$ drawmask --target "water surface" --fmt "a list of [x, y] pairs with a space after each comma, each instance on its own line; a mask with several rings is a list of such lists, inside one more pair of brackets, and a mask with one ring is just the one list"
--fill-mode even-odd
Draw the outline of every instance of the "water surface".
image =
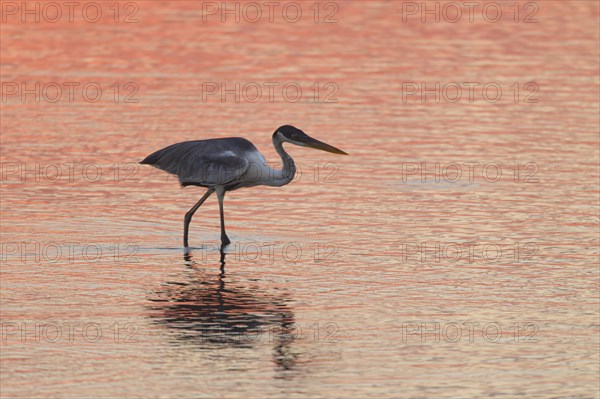
[[[525, 2], [517, 24], [502, 1], [505, 18], [492, 24], [476, 13], [474, 22], [425, 22], [412, 16], [403, 23], [402, 2], [338, 2], [337, 22], [323, 24], [324, 2], [318, 24], [305, 2], [301, 21], [220, 22], [218, 13], [203, 23], [201, 2], [138, 2], [137, 24], [115, 23], [104, 2], [105, 16], [98, 22], [23, 23], [13, 18], [2, 24], [2, 82], [60, 82], [96, 83], [104, 89], [99, 102], [63, 98], [55, 103], [11, 94], [2, 104], [2, 268], [2, 395], [6, 397], [517, 397], [598, 397], [598, 203], [598, 3], [585, 1], [539, 1], [538, 23], [523, 23]], [[137, 162], [151, 152], [177, 141], [241, 135], [253, 141], [272, 163], [279, 162], [270, 142], [273, 130], [288, 123], [351, 154], [348, 158], [290, 146], [302, 174], [284, 188], [251, 188], [227, 194], [225, 208], [231, 245], [223, 256], [218, 250], [218, 206], [213, 197], [197, 212], [191, 227], [189, 252], [181, 247], [183, 215], [203, 193], [198, 187], [180, 188], [175, 179]], [[473, 102], [404, 95], [409, 83], [437, 83], [497, 84], [504, 92], [499, 102], [488, 101], [479, 93]], [[251, 103], [247, 97], [204, 97], [207, 83], [228, 84], [296, 83], [304, 90], [301, 100], [291, 103], [280, 94]], [[121, 88], [117, 103], [114, 99], [115, 83]], [[321, 88], [316, 102], [311, 84]]]

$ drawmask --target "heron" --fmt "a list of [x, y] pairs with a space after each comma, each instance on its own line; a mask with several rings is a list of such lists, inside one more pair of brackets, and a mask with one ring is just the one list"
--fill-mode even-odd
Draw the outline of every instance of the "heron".
[[140, 164], [147, 164], [177, 176], [181, 186], [200, 186], [208, 189], [200, 199], [186, 214], [184, 218], [183, 245], [188, 248], [188, 238], [189, 226], [195, 213], [211, 194], [216, 193], [219, 205], [222, 248], [231, 243], [226, 233], [225, 228], [223, 203], [226, 192], [242, 188], [262, 185], [276, 187], [284, 186], [292, 181], [297, 170], [293, 158], [283, 149], [283, 143], [288, 143], [304, 147], [308, 147], [336, 154], [348, 155], [346, 152], [309, 136], [301, 130], [291, 125], [285, 125], [278, 128], [272, 135], [272, 143], [282, 162], [282, 169], [274, 169], [268, 165], [265, 158], [251, 142], [241, 137], [220, 138], [180, 142], [166, 147], [147, 156]]

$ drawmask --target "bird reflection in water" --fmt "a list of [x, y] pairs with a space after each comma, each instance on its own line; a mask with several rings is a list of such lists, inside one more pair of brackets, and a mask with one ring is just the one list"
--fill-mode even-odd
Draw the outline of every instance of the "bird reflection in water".
[[220, 349], [225, 347], [242, 348], [253, 348], [269, 343], [273, 343], [273, 359], [280, 370], [289, 370], [294, 368], [298, 355], [293, 352], [291, 346], [297, 337], [293, 311], [286, 305], [287, 300], [284, 295], [266, 294], [264, 290], [249, 286], [250, 280], [244, 283], [229, 281], [225, 275], [225, 253], [221, 251], [219, 276], [208, 278], [197, 266], [189, 249], [184, 256], [185, 269], [181, 281], [167, 283], [150, 298], [153, 321], [175, 332], [174, 336], [178, 343], [185, 342], [201, 349]]

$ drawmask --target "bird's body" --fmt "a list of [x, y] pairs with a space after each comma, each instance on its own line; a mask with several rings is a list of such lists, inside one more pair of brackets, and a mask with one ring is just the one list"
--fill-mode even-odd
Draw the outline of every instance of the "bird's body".
[[[251, 142], [242, 137], [211, 139], [181, 142], [166, 147], [146, 157], [140, 164], [149, 164], [169, 173], [177, 175], [182, 186], [195, 185], [213, 189], [217, 186], [223, 186], [226, 192], [240, 188], [270, 183], [275, 184], [280, 171], [269, 167], [265, 158]], [[262, 180], [261, 177], [273, 176], [273, 179]]]
[[189, 224], [194, 213], [213, 192], [217, 193], [220, 207], [221, 225], [221, 239], [224, 246], [230, 242], [225, 232], [223, 209], [223, 201], [225, 192], [241, 188], [261, 185], [274, 186], [282, 186], [289, 183], [294, 177], [296, 169], [293, 159], [283, 148], [283, 143], [288, 142], [298, 145], [311, 147], [334, 153], [345, 154], [343, 151], [311, 138], [298, 129], [287, 125], [279, 128], [273, 135], [273, 144], [283, 163], [283, 169], [270, 168], [264, 157], [250, 141], [240, 137], [188, 141], [174, 144], [153, 153], [139, 163], [148, 164], [172, 174], [177, 175], [182, 186], [200, 186], [209, 189], [206, 193], [186, 215], [184, 222], [184, 246], [188, 247], [188, 234]]

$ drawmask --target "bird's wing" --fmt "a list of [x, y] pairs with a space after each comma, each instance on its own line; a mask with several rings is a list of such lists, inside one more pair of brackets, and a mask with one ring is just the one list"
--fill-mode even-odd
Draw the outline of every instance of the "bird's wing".
[[223, 185], [240, 178], [249, 168], [249, 161], [246, 159], [232, 152], [213, 155], [193, 156], [186, 157], [180, 165], [180, 173], [177, 174], [182, 185], [197, 184], [208, 186]]
[[226, 184], [238, 178], [248, 170], [250, 163], [244, 154], [254, 146], [246, 139], [215, 139], [184, 142], [171, 145], [148, 156], [140, 163], [152, 165], [167, 172], [177, 175], [182, 185], [199, 185], [209, 187]]

